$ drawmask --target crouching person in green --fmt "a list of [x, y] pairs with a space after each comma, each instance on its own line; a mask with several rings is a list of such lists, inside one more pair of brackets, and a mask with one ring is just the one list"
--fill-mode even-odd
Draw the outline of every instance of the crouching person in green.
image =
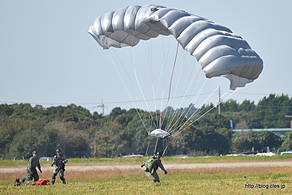
[[33, 151], [32, 154], [32, 158], [31, 156], [28, 163], [27, 172], [27, 176], [24, 176], [22, 181], [24, 184], [25, 180], [30, 180], [34, 179], [34, 181], [38, 181], [39, 180], [39, 176], [36, 169], [36, 166], [41, 173], [42, 173], [41, 167], [39, 161], [38, 155], [36, 151]]
[[156, 171], [157, 171], [158, 167], [162, 169], [166, 175], [168, 173], [165, 169], [162, 163], [161, 162], [160, 158], [162, 157], [162, 153], [161, 152], [157, 152], [154, 156], [148, 159], [144, 162], [141, 164], [141, 168], [143, 168], [145, 172], [145, 175], [150, 176], [150, 175], [154, 178], [153, 182], [160, 182], [160, 180], [159, 176]]
[[54, 156], [53, 161], [51, 165], [51, 166], [55, 165], [55, 170], [53, 171], [52, 180], [52, 184], [54, 184], [56, 179], [57, 174], [59, 173], [60, 175], [60, 179], [61, 179], [63, 184], [66, 184], [66, 181], [64, 177], [65, 167], [65, 165], [68, 161], [65, 156], [66, 155], [63, 155], [61, 150], [59, 149], [56, 150], [56, 155]]

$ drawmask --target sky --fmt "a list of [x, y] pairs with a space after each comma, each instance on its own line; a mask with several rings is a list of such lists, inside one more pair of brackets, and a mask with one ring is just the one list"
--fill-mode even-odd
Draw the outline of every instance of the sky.
[[[291, 11], [292, 1], [252, 0], [239, 1], [235, 0], [207, 0], [203, 1], [191, 0], [170, 1], [160, 0], [153, 2], [141, 0], [132, 1], [128, 0], [120, 1], [116, 0], [108, 1], [89, 0], [83, 1], [29, 0], [25, 1], [11, 0], [0, 0], [0, 104], [27, 103], [47, 107], [74, 104], [87, 108], [92, 112], [102, 113], [102, 102], [104, 106], [104, 114], [108, 114], [115, 106], [126, 110], [135, 107], [147, 110], [153, 110], [160, 109], [167, 105], [178, 107], [193, 103], [198, 107], [205, 103], [211, 102], [217, 104], [219, 87], [222, 101], [232, 99], [240, 103], [246, 99], [256, 103], [264, 97], [271, 94], [292, 96], [291, 85], [291, 76], [292, 70], [289, 53], [292, 43], [291, 35], [292, 27], [290, 23], [292, 16]], [[186, 11], [205, 18], [230, 28], [234, 33], [243, 37], [264, 61], [264, 69], [258, 79], [237, 91], [229, 91], [229, 81], [224, 78], [207, 79], [201, 70], [198, 77], [201, 83], [197, 89], [191, 85], [192, 89], [187, 96], [193, 99], [184, 98], [187, 104], [176, 103], [183, 93], [181, 90], [190, 83], [189, 76], [199, 68], [194, 58], [181, 49], [179, 49], [174, 79], [173, 83], [181, 83], [181, 87], [175, 84], [169, 88], [169, 79], [172, 72], [167, 69], [162, 71], [156, 64], [165, 63], [172, 69], [175, 59], [176, 43], [173, 37], [159, 37], [146, 43], [141, 41], [137, 47], [129, 48], [103, 50], [86, 31], [97, 16], [134, 4], [139, 5], [155, 4]], [[154, 89], [144, 84], [153, 85], [164, 77], [166, 83]], [[163, 101], [151, 102], [154, 97]], [[132, 74], [137, 67], [137, 77]], [[184, 66], [190, 69], [179, 68]], [[168, 97], [172, 97], [168, 103]]]

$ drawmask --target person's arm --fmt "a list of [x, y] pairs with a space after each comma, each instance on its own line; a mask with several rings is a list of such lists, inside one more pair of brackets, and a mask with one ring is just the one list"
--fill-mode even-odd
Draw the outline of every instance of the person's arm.
[[29, 159], [27, 170], [31, 173], [32, 172], [31, 168], [32, 170], [32, 157], [30, 158]]
[[166, 175], [168, 173], [165, 169], [162, 163], [160, 162], [158, 166], [159, 166], [161, 170], [163, 170]]
[[64, 164], [66, 164], [68, 161], [66, 157], [66, 156], [63, 155], [62, 162]]
[[56, 156], [54, 156], [53, 159], [51, 166], [56, 165]]
[[39, 160], [37, 166], [40, 172], [42, 173], [41, 166], [40, 167], [40, 163]]

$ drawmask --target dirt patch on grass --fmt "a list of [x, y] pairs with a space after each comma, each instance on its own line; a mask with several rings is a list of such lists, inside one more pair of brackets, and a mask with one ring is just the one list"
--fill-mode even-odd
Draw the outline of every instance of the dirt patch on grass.
[[243, 167], [225, 168], [207, 168], [191, 169], [187, 169], [171, 170], [171, 172], [176, 173], [181, 173], [204, 174], [208, 174], [215, 173], [213, 174], [220, 173], [232, 174], [239, 173], [254, 173], [271, 172], [275, 172], [280, 171], [284, 172], [285, 171], [290, 172], [292, 171], [292, 167], [272, 167], [268, 166], [270, 167]]
[[[169, 170], [169, 174], [179, 174], [183, 173], [196, 174], [216, 174], [221, 173], [228, 174], [243, 173], [247, 173], [278, 172], [292, 172], [292, 167], [236, 167], [234, 168], [209, 168], [187, 169], [173, 169]], [[112, 170], [105, 170], [83, 171], [65, 171], [65, 178], [69, 179], [88, 178], [108, 178], [121, 176], [134, 175], [144, 175], [143, 170], [127, 170], [116, 169]], [[18, 172], [6, 173], [0, 173], [0, 180], [6, 180], [20, 178], [22, 179], [25, 174], [25, 170], [22, 174]], [[45, 179], [51, 179], [52, 173], [51, 171], [45, 171], [41, 174], [39, 174], [40, 178]], [[160, 174], [160, 169], [159, 172]]]

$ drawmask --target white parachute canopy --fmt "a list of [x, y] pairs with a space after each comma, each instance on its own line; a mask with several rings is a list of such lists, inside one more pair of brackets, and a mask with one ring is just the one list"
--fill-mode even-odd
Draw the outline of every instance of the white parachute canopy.
[[149, 135], [154, 137], [163, 138], [164, 138], [170, 135], [170, 133], [161, 129], [156, 129], [152, 131], [151, 131]]
[[263, 68], [263, 62], [259, 55], [254, 51], [243, 38], [235, 34], [228, 28], [210, 21], [204, 18], [188, 13], [184, 11], [157, 5], [151, 5], [139, 6], [135, 5], [122, 8], [116, 11], [106, 13], [100, 16], [93, 22], [88, 31], [104, 50], [113, 47], [120, 48], [126, 46], [134, 46], [138, 44], [140, 40], [148, 40], [156, 37], [160, 35], [173, 35], [183, 48], [196, 58], [205, 73], [207, 78], [222, 76], [230, 80], [230, 89], [234, 90], [237, 87], [243, 87], [248, 83], [253, 81], [258, 78]]

